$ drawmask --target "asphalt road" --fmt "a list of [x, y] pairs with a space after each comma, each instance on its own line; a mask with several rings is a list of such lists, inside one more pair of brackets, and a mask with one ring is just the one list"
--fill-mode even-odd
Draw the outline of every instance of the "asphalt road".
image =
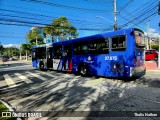
[[[93, 76], [87, 77], [83, 77], [79, 75], [48, 70], [49, 71], [40, 71], [33, 69], [30, 63], [25, 63], [22, 62], [18, 63], [14, 63], [7, 65], [0, 66], [0, 99], [7, 102], [14, 110], [18, 111], [49, 111], [52, 113], [43, 112], [43, 115], [48, 117], [36, 118], [28, 118], [33, 119], [41, 120], [48, 119], [48, 120], [57, 119], [67, 120], [71, 119], [73, 120], [78, 119], [91, 119], [89, 120], [96, 119], [116, 119], [135, 120], [139, 119], [150, 120], [156, 120], [160, 119], [160, 117], [147, 116], [143, 117], [136, 117], [136, 112], [140, 113], [141, 111], [156, 113], [160, 110], [160, 72], [149, 72], [144, 76], [140, 78], [134, 79], [128, 79], [127, 81], [115, 79], [99, 77], [99, 78]], [[70, 117], [66, 117], [63, 112], [59, 112], [55, 115], [60, 117], [54, 117], [53, 113], [56, 113], [56, 111], [82, 111], [80, 112], [68, 113]], [[110, 117], [105, 117], [109, 114], [101, 111], [111, 111]], [[97, 112], [97, 116], [103, 115], [103, 117], [95, 117]], [[129, 115], [123, 111], [131, 112]], [[160, 115], [160, 111], [156, 114]], [[119, 116], [124, 115], [124, 118]], [[98, 111], [95, 113], [92, 111]]]

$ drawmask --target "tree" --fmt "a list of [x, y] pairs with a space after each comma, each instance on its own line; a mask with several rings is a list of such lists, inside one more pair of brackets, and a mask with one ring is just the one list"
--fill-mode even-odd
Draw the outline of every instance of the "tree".
[[38, 30], [37, 27], [34, 27], [33, 29], [28, 32], [26, 36], [27, 36], [27, 38], [32, 45], [34, 45], [43, 44], [43, 40], [42, 36]]
[[0, 55], [2, 55], [4, 49], [2, 44], [0, 42]]
[[158, 52], [159, 48], [159, 45], [157, 44], [153, 44], [152, 43], [151, 48], [157, 50]]
[[0, 51], [4, 50], [3, 49], [3, 46], [0, 42]]
[[45, 26], [43, 29], [43, 30], [45, 34], [50, 36], [52, 39], [52, 41], [54, 36], [56, 39], [62, 39], [62, 40], [66, 39], [70, 39], [78, 37], [77, 28], [73, 27], [66, 17], [61, 17], [53, 20], [51, 25], [49, 26]]
[[26, 61], [29, 53], [30, 55], [31, 44], [22, 44], [21, 48], [22, 52], [26, 52]]
[[53, 26], [52, 26], [46, 25], [48, 26], [43, 27], [43, 30], [42, 28], [44, 36], [46, 37], [46, 34], [47, 36], [48, 34], [53, 41], [53, 37], [55, 32]]

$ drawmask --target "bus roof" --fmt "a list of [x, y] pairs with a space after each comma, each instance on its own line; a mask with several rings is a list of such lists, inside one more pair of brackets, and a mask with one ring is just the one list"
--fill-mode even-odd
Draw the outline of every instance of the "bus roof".
[[130, 32], [129, 31], [131, 32], [135, 30], [141, 31], [143, 34], [143, 31], [137, 28], [129, 28], [127, 29], [118, 30], [114, 31], [106, 32], [100, 34], [90, 35], [92, 36], [87, 36], [79, 38], [72, 39], [70, 40], [66, 40], [54, 43], [55, 44], [59, 44], [63, 43], [61, 44], [66, 43], [74, 42], [85, 41], [87, 39], [103, 38], [105, 37], [103, 36], [107, 37], [108, 36], [109, 37], [113, 35], [119, 34], [123, 34], [121, 33], [125, 34], [126, 31]]
[[[79, 38], [72, 39], [70, 40], [66, 40], [58, 42], [50, 43], [50, 45], [55, 44], [55, 45], [58, 44], [64, 44], [76, 42], [83, 41], [85, 41], [87, 38], [88, 40], [91, 39], [104, 38], [105, 35], [105, 37], [109, 36], [107, 37], [113, 36], [117, 34], [124, 34], [127, 32], [125, 31], [131, 32], [135, 30], [141, 31], [143, 34], [143, 31], [137, 28], [130, 28], [126, 29], [118, 30], [114, 31], [106, 32], [99, 34], [88, 36], [83, 37]], [[46, 44], [42, 44], [44, 45], [33, 46], [33, 48], [42, 47], [44, 47], [48, 45]]]

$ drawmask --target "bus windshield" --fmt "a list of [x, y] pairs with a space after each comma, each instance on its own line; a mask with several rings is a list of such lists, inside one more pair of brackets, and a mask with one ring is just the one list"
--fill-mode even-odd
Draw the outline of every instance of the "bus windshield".
[[144, 35], [145, 34], [140, 31], [136, 30], [135, 29], [135, 33], [134, 31], [135, 35], [136, 47], [145, 47]]

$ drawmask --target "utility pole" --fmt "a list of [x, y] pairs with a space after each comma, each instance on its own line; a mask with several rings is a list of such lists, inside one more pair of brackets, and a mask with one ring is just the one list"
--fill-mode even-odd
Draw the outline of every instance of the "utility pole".
[[114, 21], [113, 30], [117, 30], [117, 10], [116, 6], [117, 8], [116, 0], [114, 0], [114, 4], [113, 2], [114, 8], [114, 12], [113, 10], [114, 16]]
[[147, 44], [147, 49], [149, 49], [149, 25], [148, 20], [146, 25], [147, 29], [147, 41], [146, 46]]

